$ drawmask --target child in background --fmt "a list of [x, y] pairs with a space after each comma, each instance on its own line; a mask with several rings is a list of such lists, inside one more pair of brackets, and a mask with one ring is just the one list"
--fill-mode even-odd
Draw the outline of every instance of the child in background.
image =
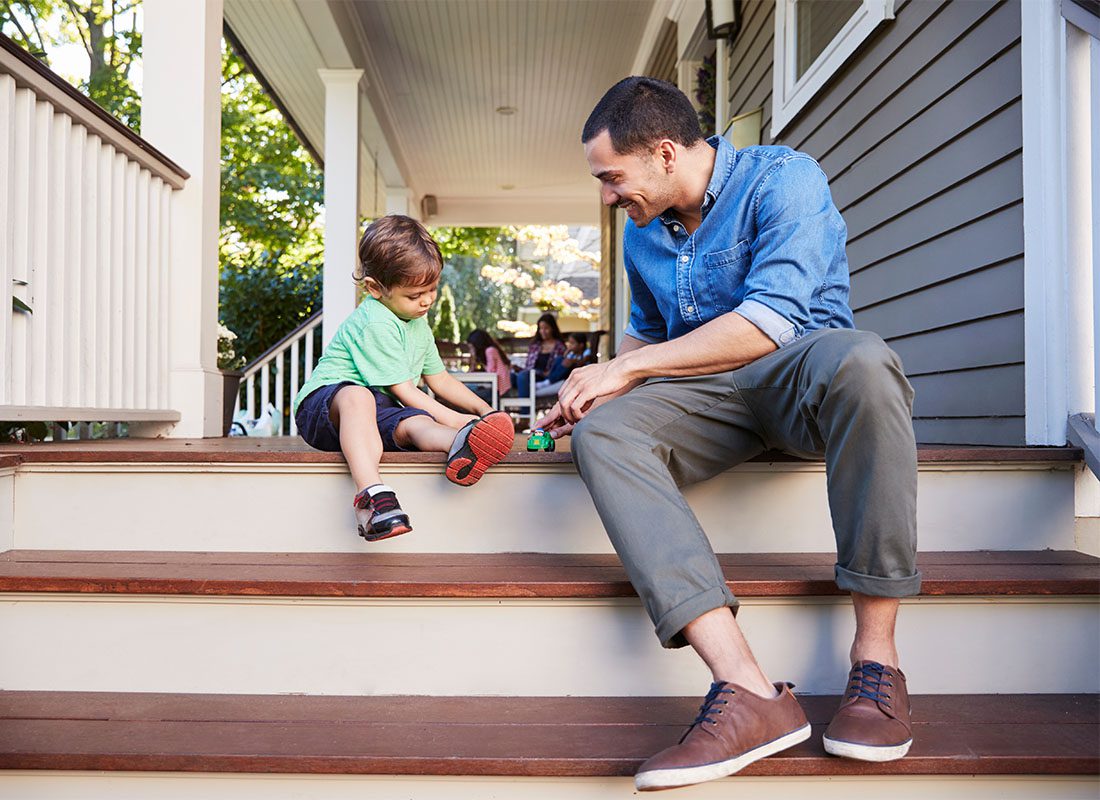
[[[502, 459], [514, 443], [514, 429], [509, 415], [495, 411], [445, 370], [425, 316], [436, 298], [443, 263], [439, 248], [423, 226], [409, 217], [394, 215], [375, 220], [364, 232], [358, 247], [359, 264], [353, 276], [369, 294], [338, 329], [310, 377], [294, 400], [295, 417], [299, 432], [308, 444], [323, 451], [342, 451], [358, 489], [354, 499], [359, 534], [371, 542], [411, 531], [411, 525], [392, 488], [382, 482], [378, 469], [382, 451], [418, 450], [448, 453], [446, 477], [464, 487], [477, 482], [488, 467]], [[422, 376], [434, 394], [469, 415], [447, 408], [417, 387]]]
[[467, 336], [467, 342], [471, 347], [475, 369], [497, 374], [497, 380], [498, 396], [504, 396], [512, 387], [510, 359], [500, 344], [486, 331], [482, 329], [475, 329]]
[[586, 334], [582, 332], [570, 332], [565, 339], [565, 353], [552, 361], [545, 384], [549, 385], [565, 380], [576, 367], [587, 365], [590, 361], [590, 353]]

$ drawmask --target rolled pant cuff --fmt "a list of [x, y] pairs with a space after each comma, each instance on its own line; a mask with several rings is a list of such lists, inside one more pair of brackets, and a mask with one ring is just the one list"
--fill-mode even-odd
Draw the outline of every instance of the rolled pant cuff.
[[663, 646], [667, 648], [678, 648], [686, 646], [688, 642], [681, 632], [691, 622], [700, 616], [717, 608], [730, 607], [735, 614], [740, 603], [724, 584], [723, 586], [709, 589], [692, 597], [665, 613], [656, 623], [655, 631]]
[[917, 572], [911, 576], [896, 578], [879, 577], [857, 573], [835, 565], [835, 581], [839, 588], [849, 591], [874, 596], [902, 598], [919, 594], [921, 585], [921, 573]]

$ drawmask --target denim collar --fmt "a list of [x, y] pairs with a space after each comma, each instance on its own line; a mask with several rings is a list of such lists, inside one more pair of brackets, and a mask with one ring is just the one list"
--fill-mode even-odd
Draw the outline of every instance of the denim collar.
[[[737, 152], [733, 146], [723, 137], [715, 135], [706, 139], [707, 144], [716, 149], [715, 162], [711, 177], [706, 190], [701, 210], [703, 220], [707, 216], [727, 182], [732, 172]], [[669, 209], [658, 217], [667, 226], [680, 223], [675, 214]]]

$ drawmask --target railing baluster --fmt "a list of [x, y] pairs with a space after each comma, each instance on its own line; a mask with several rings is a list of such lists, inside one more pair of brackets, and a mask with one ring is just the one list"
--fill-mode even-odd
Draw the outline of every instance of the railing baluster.
[[261, 393], [260, 414], [267, 410], [270, 400], [270, 362], [265, 362], [261, 368]]
[[250, 375], [246, 380], [246, 384], [247, 412], [250, 419], [255, 417], [255, 375]]
[[[300, 388], [299, 377], [299, 338], [292, 341], [290, 349], [290, 380], [289, 395], [291, 412], [293, 412], [293, 402]], [[293, 414], [291, 413], [289, 424], [289, 432], [292, 436], [297, 434], [297, 429]]]
[[[5, 75], [0, 75], [0, 173], [9, 177], [0, 187], [0, 220], [9, 220], [14, 216], [16, 203], [14, 196], [16, 189], [14, 161], [16, 116], [15, 105], [16, 89], [14, 80]], [[13, 314], [5, 313], [0, 318], [0, 360], [10, 366], [0, 378], [0, 404], [10, 403], [12, 377], [9, 358], [10, 347], [13, 343]], [[0, 286], [11, 287], [14, 293], [14, 266], [9, 258], [14, 246], [11, 239], [19, 235], [19, 231], [9, 231], [8, 224], [0, 224]]]
[[277, 424], [275, 428], [275, 433], [281, 436], [283, 431], [284, 387], [285, 361], [285, 350], [279, 353], [275, 365], [275, 404], [277, 412]]
[[314, 330], [307, 330], [305, 334], [305, 340], [306, 344], [305, 353], [304, 376], [307, 382], [311, 376], [314, 365]]
[[[32, 162], [33, 146], [35, 140], [35, 105], [33, 93], [24, 88], [15, 92], [15, 109], [13, 121], [15, 134], [12, 180], [12, 195], [14, 206], [12, 210], [13, 253], [12, 278], [28, 284], [31, 278], [30, 257], [32, 237], [32, 183], [34, 176]], [[12, 318], [11, 341], [11, 376], [8, 383], [10, 402], [16, 406], [29, 405], [28, 392], [30, 383], [29, 362], [31, 343], [29, 314], [19, 313]], [[18, 288], [20, 296], [30, 299], [30, 286], [22, 286]]]
[[81, 316], [79, 356], [82, 378], [80, 391], [83, 404], [94, 407], [97, 402], [97, 313], [96, 302], [99, 244], [98, 211], [99, 169], [99, 138], [87, 134], [84, 145], [81, 209], [83, 235], [81, 272], [83, 277], [80, 295]]

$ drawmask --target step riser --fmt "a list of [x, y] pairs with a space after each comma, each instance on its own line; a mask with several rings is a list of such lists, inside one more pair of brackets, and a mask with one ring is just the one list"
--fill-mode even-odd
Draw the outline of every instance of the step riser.
[[[0, 689], [27, 690], [235, 693], [518, 695], [698, 695], [706, 688], [710, 676], [689, 650], [663, 651], [636, 601], [280, 600], [12, 595], [0, 602], [0, 639], [8, 656], [0, 661]], [[899, 646], [913, 693], [1097, 692], [1100, 688], [1100, 627], [1095, 624], [1098, 603], [1078, 598], [922, 598], [904, 603], [899, 622]], [[740, 618], [754, 651], [773, 679], [795, 681], [799, 691], [815, 694], [841, 693], [846, 679], [848, 649], [854, 627], [850, 606], [844, 599], [746, 599]]]
[[[397, 488], [415, 528], [413, 533], [369, 546], [356, 536], [350, 505], [352, 486], [345, 472], [329, 466], [132, 467], [72, 465], [60, 467], [27, 465], [15, 478], [14, 536], [4, 531], [3, 500], [0, 496], [0, 547], [7, 540], [24, 549], [340, 552], [368, 549], [379, 552], [611, 552], [610, 544], [584, 486], [571, 468], [533, 472], [521, 465], [507, 466], [468, 490], [447, 483], [436, 465], [394, 468], [383, 477]], [[920, 474], [918, 521], [921, 550], [973, 550], [1074, 549], [1073, 469], [925, 465]], [[718, 552], [828, 552], [834, 549], [823, 468], [811, 464], [745, 465], [688, 490], [687, 496]]]
[[[467, 800], [618, 800], [633, 794], [633, 779], [537, 778], [439, 778], [364, 776], [241, 775], [114, 773], [12, 772], [0, 776], [0, 797], [24, 800], [239, 800]], [[873, 800], [921, 800], [964, 797], [973, 800], [1095, 800], [1098, 783], [1092, 778], [1019, 776], [959, 777], [926, 777], [732, 778], [692, 787], [689, 796], [701, 800], [727, 800], [731, 797], [750, 797], [754, 800]]]

